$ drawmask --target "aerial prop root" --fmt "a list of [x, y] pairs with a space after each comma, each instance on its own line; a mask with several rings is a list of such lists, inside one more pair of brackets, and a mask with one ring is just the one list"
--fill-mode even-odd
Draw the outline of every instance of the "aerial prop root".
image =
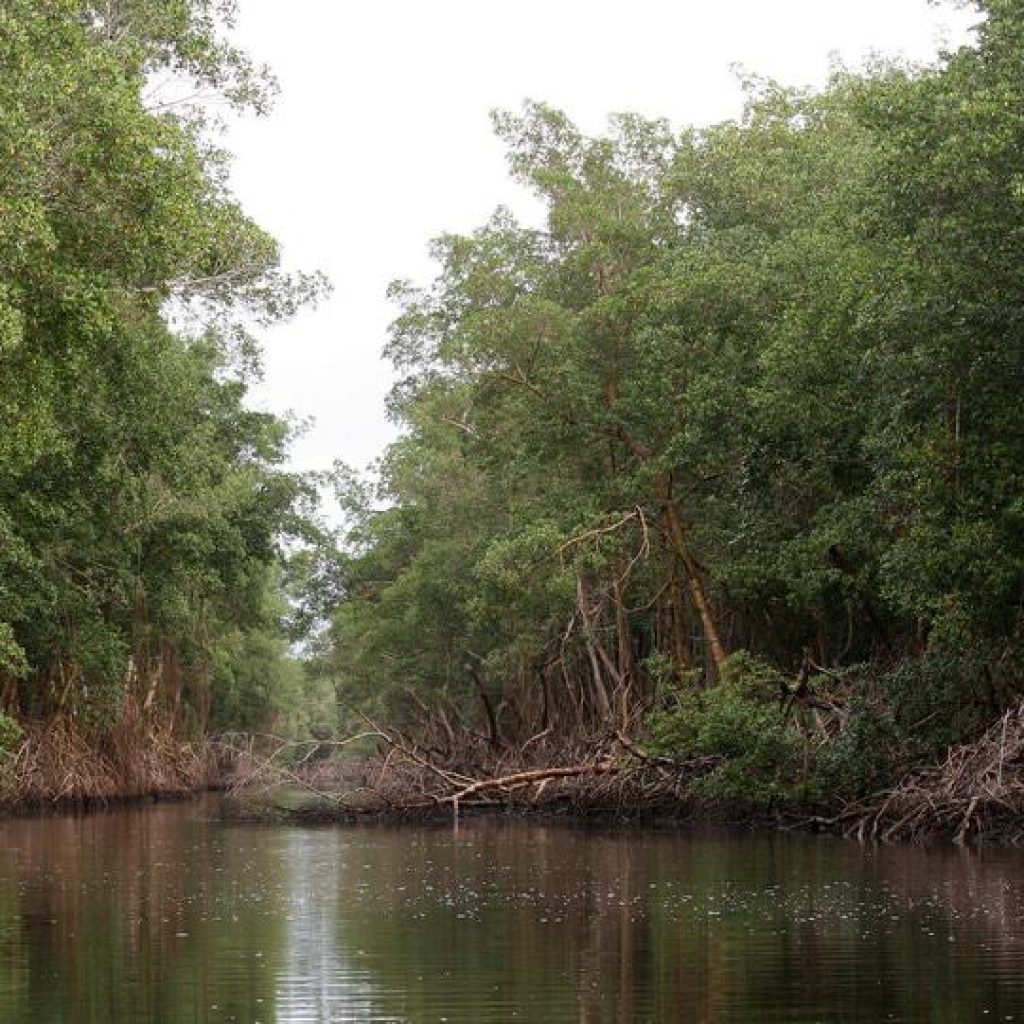
[[914, 770], [892, 788], [845, 807], [835, 816], [814, 819], [811, 823], [862, 840], [899, 841], [926, 841], [943, 837], [961, 845], [991, 837], [1020, 844], [1024, 837], [1021, 820], [1024, 815], [1024, 701], [1008, 710], [975, 741], [950, 748], [943, 763]]

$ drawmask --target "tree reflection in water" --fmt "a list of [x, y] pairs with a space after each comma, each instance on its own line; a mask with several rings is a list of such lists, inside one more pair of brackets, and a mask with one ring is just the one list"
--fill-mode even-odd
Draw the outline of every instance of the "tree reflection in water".
[[229, 1021], [269, 1024], [341, 1021], [561, 1022], [877, 1020], [954, 1021], [1016, 1017], [1024, 1013], [1024, 979], [1018, 970], [1024, 950], [1024, 863], [1016, 853], [877, 848], [807, 837], [684, 835], [635, 830], [603, 831], [472, 821], [459, 828], [294, 829], [217, 824], [192, 805], [3, 823], [0, 847], [0, 1020], [14, 1024]]

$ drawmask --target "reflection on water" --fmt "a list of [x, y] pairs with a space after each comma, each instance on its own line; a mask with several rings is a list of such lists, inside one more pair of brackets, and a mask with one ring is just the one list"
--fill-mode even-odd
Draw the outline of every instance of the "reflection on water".
[[310, 833], [296, 830], [286, 834], [284, 845], [289, 896], [284, 946], [285, 952], [275, 999], [276, 1020], [292, 1022], [319, 1022], [381, 1019], [374, 1014], [373, 989], [369, 975], [352, 962], [351, 954], [345, 945], [336, 941], [336, 930], [344, 884], [334, 867], [341, 862], [344, 848], [341, 834]]
[[1014, 852], [863, 850], [852, 844], [806, 837], [683, 835], [634, 830], [617, 832], [482, 822], [451, 829], [303, 829], [231, 826], [211, 820], [197, 804], [0, 824], [0, 1021], [73, 1024], [99, 1022], [256, 1022], [402, 1021], [503, 1022], [766, 1021], [1024, 1021], [1024, 858]]

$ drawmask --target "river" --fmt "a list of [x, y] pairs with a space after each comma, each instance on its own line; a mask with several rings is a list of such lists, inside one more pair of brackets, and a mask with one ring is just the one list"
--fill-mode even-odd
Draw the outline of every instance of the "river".
[[439, 1022], [599, 1022], [1024, 1021], [1024, 856], [1018, 852], [868, 848], [830, 838], [598, 829], [474, 820], [455, 827], [302, 828], [218, 822], [213, 804], [199, 803], [0, 822], [0, 1020], [9, 1024], [238, 1021], [247, 1024], [352, 1021]]

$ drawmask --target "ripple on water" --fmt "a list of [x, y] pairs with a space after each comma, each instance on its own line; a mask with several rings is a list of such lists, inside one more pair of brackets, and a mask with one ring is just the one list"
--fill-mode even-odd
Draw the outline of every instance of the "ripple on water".
[[862, 848], [825, 839], [597, 831], [481, 822], [449, 829], [300, 829], [218, 825], [188, 806], [0, 824], [0, 1021], [25, 1022], [333, 1021], [592, 1022], [708, 1020], [735, 1021], [1024, 1020], [1022, 859], [1012, 854]]

